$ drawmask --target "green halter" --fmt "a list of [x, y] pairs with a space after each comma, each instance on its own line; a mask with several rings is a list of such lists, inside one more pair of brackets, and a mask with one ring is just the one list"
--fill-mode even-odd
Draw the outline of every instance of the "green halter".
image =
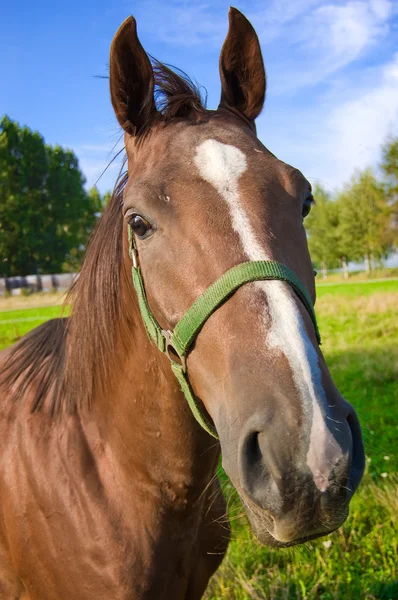
[[129, 245], [130, 253], [133, 262], [132, 273], [133, 282], [137, 295], [141, 314], [148, 336], [156, 345], [161, 352], [166, 353], [171, 363], [171, 367], [179, 383], [194, 416], [198, 422], [209, 434], [218, 439], [218, 435], [214, 426], [196, 398], [189, 381], [186, 366], [186, 360], [193, 343], [207, 319], [239, 288], [246, 283], [264, 280], [280, 280], [289, 283], [303, 303], [313, 322], [318, 343], [320, 343], [320, 337], [313, 305], [307, 289], [290, 268], [276, 261], [252, 261], [239, 264], [231, 268], [212, 284], [200, 295], [183, 316], [172, 331], [162, 330], [151, 311], [147, 299], [142, 276], [138, 261], [138, 255], [131, 227], [128, 226]]

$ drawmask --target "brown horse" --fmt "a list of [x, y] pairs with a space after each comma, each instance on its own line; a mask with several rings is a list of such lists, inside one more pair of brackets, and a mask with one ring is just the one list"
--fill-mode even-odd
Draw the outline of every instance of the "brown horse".
[[311, 311], [288, 280], [254, 281], [238, 287], [201, 326], [187, 358], [187, 372], [200, 414], [207, 414], [218, 433], [220, 443], [203, 430], [192, 415], [166, 355], [148, 338], [132, 278], [127, 224], [134, 232], [132, 253], [136, 272], [140, 269], [150, 312], [163, 330], [172, 330], [194, 301], [219, 277], [240, 263], [278, 261], [291, 269], [315, 301], [314, 279], [302, 221], [313, 201], [310, 185], [303, 175], [271, 154], [256, 137], [254, 121], [262, 109], [265, 93], [265, 75], [258, 39], [251, 25], [237, 10], [231, 9], [229, 31], [220, 56], [222, 95], [217, 111], [206, 110], [193, 83], [148, 58], [138, 39], [132, 16], [123, 23], [111, 44], [110, 84], [113, 107], [124, 132], [128, 171], [118, 185], [89, 246], [81, 274], [72, 291], [72, 317], [45, 322], [4, 354], [0, 428], [0, 599], [58, 600], [199, 599], [225, 554], [229, 535], [223, 519], [225, 506], [215, 475], [221, 448], [224, 468], [241, 497], [254, 531], [262, 542], [275, 546], [293, 545], [325, 534], [340, 526], [346, 517], [349, 501], [361, 478], [364, 460], [360, 429], [355, 412], [335, 388], [318, 345]]

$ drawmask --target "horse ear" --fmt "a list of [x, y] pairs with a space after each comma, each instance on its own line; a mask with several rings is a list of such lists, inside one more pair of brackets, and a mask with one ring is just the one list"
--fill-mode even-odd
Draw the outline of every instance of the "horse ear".
[[136, 23], [134, 17], [130, 16], [122, 24], [116, 33], [111, 44], [110, 57], [110, 90], [112, 104], [118, 121], [123, 129], [131, 135], [136, 135], [142, 127], [148, 124], [156, 113], [156, 108], [154, 98], [154, 76], [151, 63], [137, 36]]
[[229, 11], [229, 30], [221, 51], [219, 67], [222, 90], [219, 108], [231, 108], [238, 111], [251, 121], [257, 117], [263, 108], [266, 88], [266, 76], [259, 41], [256, 33], [251, 24], [241, 12], [231, 7]]

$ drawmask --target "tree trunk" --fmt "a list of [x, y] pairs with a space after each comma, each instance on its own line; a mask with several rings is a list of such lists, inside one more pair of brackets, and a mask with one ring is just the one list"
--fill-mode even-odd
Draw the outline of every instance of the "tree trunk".
[[342, 259], [342, 266], [345, 280], [346, 278], [347, 280], [349, 276], [348, 273], [348, 267], [347, 262], [345, 257], [343, 258]]
[[325, 262], [322, 262], [321, 266], [321, 270], [323, 279], [326, 279], [327, 277], [327, 267]]
[[365, 269], [368, 276], [370, 273], [370, 259], [369, 254], [366, 254], [365, 257]]

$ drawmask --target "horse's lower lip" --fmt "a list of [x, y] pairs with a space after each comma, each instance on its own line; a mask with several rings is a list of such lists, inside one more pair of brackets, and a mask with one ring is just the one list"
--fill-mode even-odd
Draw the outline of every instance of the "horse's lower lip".
[[289, 511], [273, 515], [266, 506], [258, 506], [246, 491], [236, 486], [239, 495], [250, 523], [253, 533], [261, 543], [269, 547], [282, 548], [298, 545], [330, 534], [342, 526], [349, 514], [349, 507], [348, 498], [344, 504], [331, 502], [331, 504], [322, 502], [326, 494], [317, 493], [317, 498], [312, 498], [312, 510], [303, 510], [297, 511], [297, 507], [290, 507]]
[[[276, 533], [278, 529], [277, 522], [273, 519], [273, 526], [270, 527], [270, 523], [264, 524], [264, 516], [252, 510], [247, 502], [243, 502], [253, 531], [255, 535], [262, 544], [270, 547], [281, 548], [294, 546], [328, 535], [343, 525], [348, 515], [348, 508], [340, 517], [338, 521], [335, 521], [335, 525], [327, 528], [321, 528], [314, 531], [309, 522], [305, 529], [302, 524], [297, 532], [298, 534], [297, 538], [283, 539], [283, 534], [279, 539]], [[303, 535], [306, 528], [310, 533]]]
[[261, 543], [267, 546], [277, 548], [285, 548], [294, 546], [299, 545], [312, 540], [328, 535], [339, 528], [343, 524], [341, 523], [334, 528], [327, 531], [321, 531], [292, 540], [288, 541], [283, 541], [279, 540], [273, 536], [270, 532], [263, 530], [260, 535], [253, 529], [256, 536]]

